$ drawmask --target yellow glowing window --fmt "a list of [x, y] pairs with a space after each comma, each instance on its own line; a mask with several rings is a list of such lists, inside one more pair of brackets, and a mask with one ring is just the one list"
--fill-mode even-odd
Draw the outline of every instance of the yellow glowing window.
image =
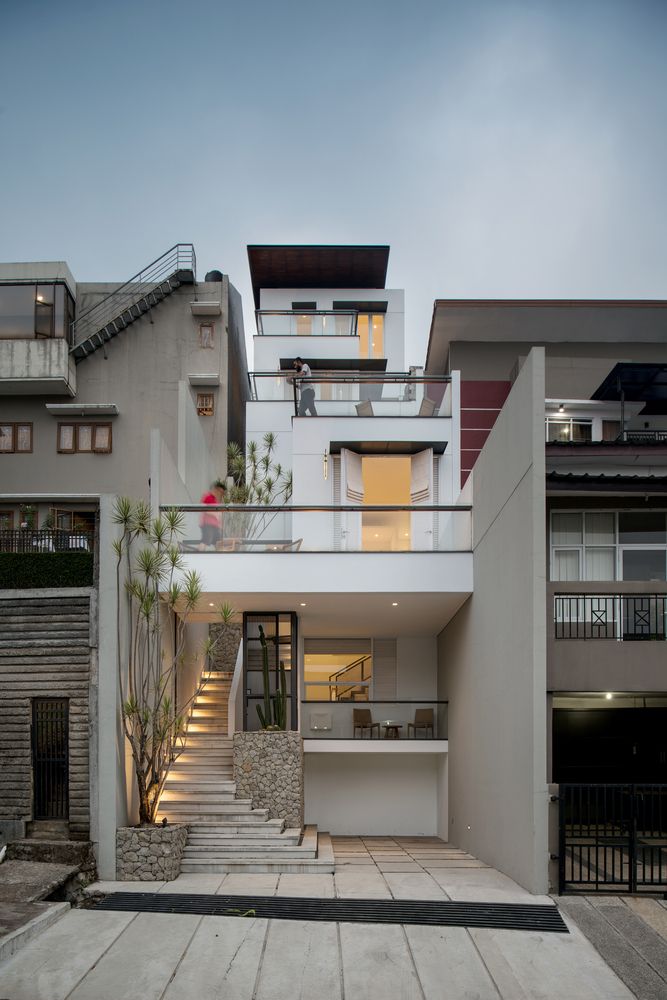
[[384, 358], [384, 314], [359, 314], [357, 321], [357, 331], [359, 336], [360, 358]]

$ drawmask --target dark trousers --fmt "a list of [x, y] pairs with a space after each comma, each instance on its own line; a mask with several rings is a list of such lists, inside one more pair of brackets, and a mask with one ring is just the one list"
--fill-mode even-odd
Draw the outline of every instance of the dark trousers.
[[314, 416], [317, 416], [315, 405], [315, 390], [311, 387], [302, 389], [301, 393], [298, 416], [304, 416], [309, 413]]

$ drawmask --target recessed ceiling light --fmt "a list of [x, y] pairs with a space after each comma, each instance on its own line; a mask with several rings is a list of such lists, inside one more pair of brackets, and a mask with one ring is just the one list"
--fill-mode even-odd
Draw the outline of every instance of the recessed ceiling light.
[[305, 602], [301, 602], [300, 605], [302, 607], [303, 607], [307, 606]]
[[213, 607], [215, 606], [214, 603], [210, 602], [209, 603], [209, 607]]
[[398, 602], [392, 602], [392, 606], [398, 606]]
[[605, 695], [605, 699], [607, 700], [611, 700], [613, 699], [613, 695], [611, 692], [607, 692]]

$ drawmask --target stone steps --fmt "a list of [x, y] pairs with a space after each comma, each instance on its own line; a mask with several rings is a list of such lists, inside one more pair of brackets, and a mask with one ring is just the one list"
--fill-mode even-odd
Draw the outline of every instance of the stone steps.
[[[212, 849], [209, 856], [188, 856], [183, 858], [181, 865], [181, 872], [218, 874], [231, 872], [242, 873], [298, 873], [302, 874], [317, 873], [334, 873], [334, 856], [329, 834], [318, 834], [316, 827], [306, 826], [301, 847], [283, 849], [274, 847], [261, 849], [257, 849], [255, 853], [243, 853], [216, 855]], [[281, 852], [287, 849], [288, 855]]]

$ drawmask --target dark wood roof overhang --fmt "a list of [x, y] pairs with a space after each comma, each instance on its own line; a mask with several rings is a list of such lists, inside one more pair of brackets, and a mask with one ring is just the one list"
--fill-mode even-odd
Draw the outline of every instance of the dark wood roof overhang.
[[265, 288], [340, 288], [355, 289], [368, 288], [379, 289], [385, 286], [390, 247], [386, 245], [248, 245], [248, 254], [255, 308], [260, 307], [260, 289]]

